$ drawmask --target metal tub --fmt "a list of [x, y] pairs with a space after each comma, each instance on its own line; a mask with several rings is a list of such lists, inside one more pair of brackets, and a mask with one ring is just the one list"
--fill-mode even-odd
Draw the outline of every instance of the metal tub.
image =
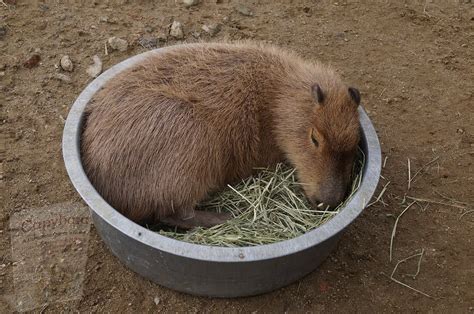
[[80, 152], [80, 139], [84, 109], [95, 93], [108, 81], [120, 72], [152, 54], [159, 54], [166, 49], [179, 49], [179, 45], [146, 52], [128, 59], [112, 67], [89, 84], [76, 100], [70, 111], [65, 125], [63, 137], [63, 155], [66, 168], [73, 185], [90, 208], [93, 220], [98, 233], [113, 253], [128, 267], [146, 278], [166, 287], [195, 295], [218, 297], [236, 297], [260, 294], [288, 285], [316, 269], [335, 247], [342, 233], [364, 209], [375, 191], [381, 171], [381, 155], [379, 142], [375, 131], [365, 111], [360, 106], [359, 110], [362, 129], [362, 147], [366, 156], [366, 162], [361, 186], [352, 199], [336, 216], [321, 226], [299, 237], [273, 244], [250, 247], [230, 248], [206, 246], [187, 243], [162, 236], [143, 227], [129, 220], [114, 209], [100, 196], [89, 181], [82, 167]]

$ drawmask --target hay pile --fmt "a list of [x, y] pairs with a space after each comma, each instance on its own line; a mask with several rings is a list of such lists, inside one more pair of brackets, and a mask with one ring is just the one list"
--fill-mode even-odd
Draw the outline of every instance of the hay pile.
[[245, 179], [235, 186], [231, 186], [200, 205], [198, 209], [219, 212], [231, 212], [234, 218], [222, 224], [209, 228], [196, 228], [186, 233], [171, 229], [162, 229], [157, 231], [162, 235], [179, 240], [197, 244], [231, 247], [251, 246], [278, 242], [299, 236], [321, 225], [333, 217], [352, 197], [359, 187], [362, 179], [362, 171], [365, 161], [364, 153], [359, 149], [359, 155], [353, 169], [353, 182], [350, 196], [336, 208], [331, 210], [321, 204], [316, 208], [312, 208], [305, 197], [300, 185], [297, 181], [294, 169], [280, 163], [274, 169], [262, 169], [257, 175]]

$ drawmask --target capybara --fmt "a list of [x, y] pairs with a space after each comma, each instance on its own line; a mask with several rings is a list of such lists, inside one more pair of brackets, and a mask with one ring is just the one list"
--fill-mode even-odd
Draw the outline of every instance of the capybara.
[[197, 226], [210, 226], [223, 222], [229, 216], [195, 209], [196, 205], [211, 193], [252, 174], [255, 168], [271, 166], [284, 160], [296, 168], [297, 176], [309, 201], [335, 206], [345, 197], [359, 140], [359, 121], [357, 108], [360, 102], [360, 95], [357, 89], [345, 85], [335, 71], [321, 63], [305, 61], [294, 53], [269, 45], [245, 42], [233, 43], [200, 43], [168, 47], [163, 53], [156, 53], [116, 76], [97, 93], [87, 108], [81, 143], [83, 165], [91, 182], [106, 201], [130, 219], [139, 223], [160, 222], [186, 228]]

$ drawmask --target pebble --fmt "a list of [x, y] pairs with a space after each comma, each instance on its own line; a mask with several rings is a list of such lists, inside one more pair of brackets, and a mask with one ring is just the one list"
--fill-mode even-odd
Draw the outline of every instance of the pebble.
[[243, 5], [240, 4], [235, 7], [235, 10], [242, 15], [247, 16], [252, 16], [254, 15], [252, 11], [247, 7]]
[[197, 5], [199, 2], [199, 0], [184, 0], [182, 1], [185, 6], [185, 7], [189, 7]]
[[148, 35], [143, 35], [138, 39], [138, 43], [143, 47], [149, 49], [156, 48], [158, 44], [158, 38]]
[[6, 27], [2, 26], [0, 28], [0, 40], [4, 40], [2, 39], [6, 36], [7, 32], [7, 31]]
[[177, 21], [173, 21], [173, 22], [170, 28], [170, 35], [175, 38], [180, 39], [184, 38], [184, 34], [182, 25], [181, 23]]
[[72, 71], [74, 66], [73, 65], [72, 61], [68, 55], [64, 55], [61, 59], [60, 61], [60, 65], [62, 69], [68, 72], [70, 72]]
[[88, 75], [94, 78], [98, 76], [102, 71], [102, 62], [100, 58], [96, 55], [95, 55], [92, 57], [94, 64], [88, 67], [86, 71]]
[[155, 305], [158, 305], [160, 302], [161, 301], [160, 298], [156, 297], [155, 296], [154, 301]]
[[72, 81], [70, 76], [63, 73], [55, 73], [53, 77], [56, 79], [57, 79], [66, 83], [71, 83], [71, 81]]
[[216, 35], [220, 30], [221, 28], [220, 24], [211, 24], [207, 25], [203, 25], [201, 29], [212, 37]]
[[41, 58], [39, 54], [33, 54], [23, 63], [24, 67], [30, 69], [34, 67], [38, 66], [39, 62], [40, 62]]
[[46, 11], [49, 10], [49, 6], [43, 3], [41, 3], [40, 2], [39, 7], [42, 11]]
[[114, 50], [118, 50], [122, 52], [126, 51], [128, 47], [128, 42], [125, 40], [114, 36], [114, 37], [109, 38], [108, 41], [109, 46]]
[[160, 41], [164, 41], [163, 42], [167, 41], [168, 37], [168, 36], [165, 32], [161, 32], [157, 35], [157, 39]]

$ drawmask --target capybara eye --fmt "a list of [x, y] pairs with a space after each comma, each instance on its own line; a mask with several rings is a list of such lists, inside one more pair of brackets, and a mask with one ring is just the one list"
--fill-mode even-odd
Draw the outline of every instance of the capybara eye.
[[324, 102], [324, 98], [325, 98], [322, 90], [319, 84], [315, 84], [311, 87], [313, 98], [320, 104], [322, 104]]
[[319, 143], [315, 136], [314, 132], [312, 132], [311, 137], [313, 143], [317, 148], [319, 145]]
[[355, 88], [351, 87], [349, 87], [349, 93], [354, 102], [358, 105], [360, 105], [361, 98], [359, 90]]

